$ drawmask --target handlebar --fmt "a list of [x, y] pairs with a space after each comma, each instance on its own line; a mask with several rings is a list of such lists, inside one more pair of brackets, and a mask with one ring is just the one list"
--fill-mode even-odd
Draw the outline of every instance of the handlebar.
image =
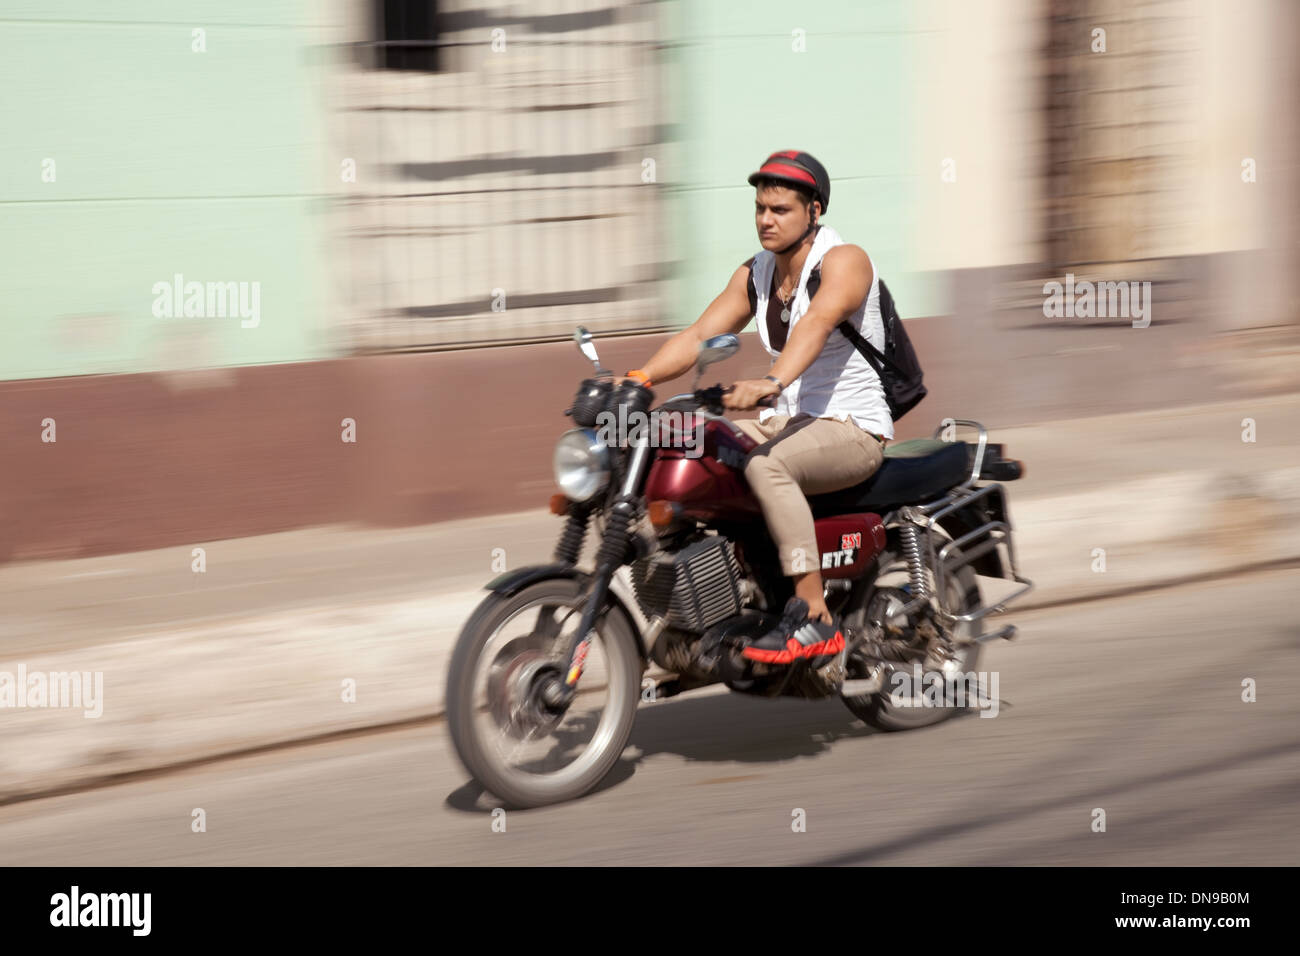
[[[696, 403], [717, 414], [723, 414], [722, 396], [733, 390], [731, 386], [718, 385], [695, 391], [694, 396]], [[759, 407], [775, 408], [777, 397], [773, 395], [761, 398], [757, 403]]]

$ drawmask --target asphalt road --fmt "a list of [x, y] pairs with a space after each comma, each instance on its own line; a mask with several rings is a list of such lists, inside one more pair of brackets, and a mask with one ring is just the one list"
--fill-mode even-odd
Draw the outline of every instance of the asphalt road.
[[[492, 800], [465, 779], [440, 721], [323, 744], [299, 746], [74, 794], [0, 807], [0, 844], [10, 865], [665, 864], [876, 864], [1293, 865], [1300, 861], [1300, 632], [1292, 603], [1300, 572], [1292, 569], [1017, 615], [1021, 638], [987, 650], [981, 667], [998, 673], [999, 714], [991, 719], [971, 715], [903, 735], [873, 733], [836, 702], [754, 701], [720, 691], [643, 705], [626, 756], [599, 792], [567, 805], [505, 814], [505, 832], [493, 832]], [[205, 810], [207, 832], [191, 832], [192, 809]], [[1256, 681], [1257, 702], [1241, 701], [1245, 678]], [[1106, 832], [1092, 831], [1095, 807], [1106, 811]], [[806, 832], [792, 832], [795, 808], [805, 810]]]

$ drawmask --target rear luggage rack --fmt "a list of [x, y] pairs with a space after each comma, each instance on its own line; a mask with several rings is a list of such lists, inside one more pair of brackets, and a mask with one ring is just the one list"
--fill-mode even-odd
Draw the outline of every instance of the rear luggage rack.
[[[936, 594], [946, 595], [947, 577], [991, 552], [997, 551], [1004, 578], [1022, 586], [996, 602], [953, 617], [953, 621], [969, 623], [1006, 610], [1007, 604], [1027, 594], [1034, 586], [1032, 581], [1020, 575], [1016, 563], [1011, 524], [1003, 485], [995, 482], [975, 489], [974, 482], [995, 474], [994, 467], [1015, 465], [1015, 478], [1023, 471], [1020, 463], [1001, 458], [1002, 444], [990, 445], [987, 440], [987, 431], [979, 422], [950, 419], [954, 425], [978, 428], [979, 437], [973, 453], [970, 478], [937, 500], [918, 506], [914, 510], [927, 519], [923, 528], [927, 552], [934, 557]], [[937, 542], [934, 530], [940, 521], [971, 508], [982, 501], [986, 510], [977, 508], [968, 515], [970, 523], [981, 522], [970, 531], [950, 541]], [[936, 439], [943, 430], [942, 426], [935, 434]]]
[[979, 436], [975, 446], [968, 445], [971, 476], [961, 487], [968, 487], [978, 480], [1010, 481], [1020, 478], [1024, 472], [1024, 467], [1021, 461], [1003, 458], [1004, 447], [1003, 443], [988, 443], [987, 429], [976, 421], [945, 419], [933, 436], [937, 441], [948, 425], [971, 427], [978, 430]]

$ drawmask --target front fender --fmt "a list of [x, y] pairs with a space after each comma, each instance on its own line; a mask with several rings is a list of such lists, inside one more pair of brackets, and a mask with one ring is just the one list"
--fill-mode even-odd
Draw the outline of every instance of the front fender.
[[[486, 585], [487, 589], [503, 597], [510, 597], [527, 587], [540, 581], [557, 578], [581, 581], [584, 585], [590, 581], [591, 575], [571, 565], [559, 563], [528, 566], [501, 574]], [[617, 607], [627, 620], [636, 639], [638, 650], [644, 662], [649, 660], [644, 638], [649, 623], [635, 600], [628, 568], [624, 566], [618, 569], [611, 583], [609, 591], [610, 603]]]
[[511, 597], [524, 588], [539, 581], [556, 578], [581, 579], [586, 577], [584, 573], [573, 567], [562, 563], [528, 566], [505, 572], [488, 582], [485, 588], [503, 597]]

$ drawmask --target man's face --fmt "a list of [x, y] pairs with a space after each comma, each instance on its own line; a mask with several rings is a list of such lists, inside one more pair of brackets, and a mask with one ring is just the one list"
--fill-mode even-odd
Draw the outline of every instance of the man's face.
[[774, 250], [783, 249], [801, 236], [807, 228], [813, 204], [805, 204], [804, 198], [795, 189], [779, 186], [770, 186], [756, 190], [755, 208], [756, 228], [763, 249]]

